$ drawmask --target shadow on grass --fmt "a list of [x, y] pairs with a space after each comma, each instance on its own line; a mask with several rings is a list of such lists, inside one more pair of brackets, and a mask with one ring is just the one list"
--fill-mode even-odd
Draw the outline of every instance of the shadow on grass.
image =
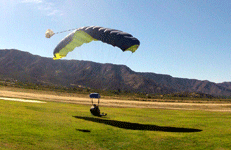
[[72, 116], [78, 119], [81, 119], [94, 122], [100, 123], [113, 126], [116, 127], [125, 129], [138, 130], [156, 131], [171, 132], [198, 132], [203, 131], [199, 129], [187, 128], [181, 128], [175, 127], [161, 126], [145, 124], [134, 123], [121, 121], [111, 120], [104, 119], [92, 117], [86, 117], [76, 116]]
[[80, 129], [76, 129], [77, 131], [84, 132], [92, 132], [90, 130]]

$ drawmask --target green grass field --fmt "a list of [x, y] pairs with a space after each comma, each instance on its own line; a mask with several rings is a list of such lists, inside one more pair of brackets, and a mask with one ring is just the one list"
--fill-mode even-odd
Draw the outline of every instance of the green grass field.
[[108, 113], [108, 116], [103, 118], [93, 117], [89, 111], [90, 106], [61, 103], [49, 102], [41, 104], [33, 103], [26, 103], [0, 100], [0, 149], [20, 149], [24, 150], [41, 149], [50, 150], [57, 149], [77, 149], [81, 150], [86, 149], [133, 149], [187, 149], [201, 149], [205, 150], [212, 149], [222, 150], [227, 149], [231, 149], [231, 114], [227, 112], [190, 111], [174, 110], [152, 109], [122, 108], [117, 108], [101, 107], [101, 111]]

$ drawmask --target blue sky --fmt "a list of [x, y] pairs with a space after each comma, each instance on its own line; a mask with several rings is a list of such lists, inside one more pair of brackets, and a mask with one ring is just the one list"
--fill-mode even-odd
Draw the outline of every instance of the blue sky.
[[0, 0], [0, 34], [0, 49], [9, 49], [13, 48], [29, 52], [33, 54], [52, 58], [54, 48], [68, 33], [57, 34], [49, 39], [45, 38], [45, 32], [48, 28], [56, 32], [80, 27], [93, 25], [122, 30], [131, 34], [140, 40], [141, 44], [138, 50], [132, 55], [128, 52], [121, 53], [119, 49], [100, 42], [94, 42], [84, 45], [67, 55], [66, 59], [90, 60], [103, 63], [108, 63], [125, 64], [133, 70], [139, 72], [152, 72], [162, 74], [167, 74], [175, 77], [205, 80], [218, 83], [227, 81], [231, 81], [231, 1], [229, 0], [61, 0]]

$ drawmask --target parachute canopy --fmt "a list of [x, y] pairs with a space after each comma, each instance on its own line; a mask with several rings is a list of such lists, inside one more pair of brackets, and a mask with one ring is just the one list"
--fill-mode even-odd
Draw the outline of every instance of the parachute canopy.
[[91, 98], [100, 98], [100, 95], [97, 93], [92, 93], [88, 96]]
[[[56, 47], [54, 50], [53, 55], [54, 53], [54, 58], [52, 59], [59, 59], [66, 56], [69, 52], [73, 51], [75, 48], [80, 46], [85, 43], [88, 43], [92, 41], [101, 41], [103, 42], [119, 48], [123, 51], [130, 51], [133, 53], [137, 50], [140, 44], [140, 41], [136, 38], [134, 37], [130, 34], [123, 32], [119, 30], [106, 28], [96, 26], [92, 26], [88, 27], [89, 26], [86, 27], [78, 28], [65, 37]], [[50, 37], [54, 34], [50, 31], [49, 30], [49, 35], [47, 32], [46, 36]]]

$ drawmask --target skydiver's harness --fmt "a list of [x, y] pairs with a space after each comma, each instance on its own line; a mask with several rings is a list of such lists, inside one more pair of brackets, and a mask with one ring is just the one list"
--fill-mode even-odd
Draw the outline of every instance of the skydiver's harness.
[[[92, 93], [88, 96], [92, 99], [92, 105], [90, 109], [90, 111], [92, 115], [101, 117], [102, 116], [106, 116], [107, 114], [106, 113], [104, 114], [105, 113], [100, 114], [99, 105], [100, 99], [100, 95], [97, 93]], [[97, 105], [93, 103], [93, 99], [98, 99], [98, 107]]]

